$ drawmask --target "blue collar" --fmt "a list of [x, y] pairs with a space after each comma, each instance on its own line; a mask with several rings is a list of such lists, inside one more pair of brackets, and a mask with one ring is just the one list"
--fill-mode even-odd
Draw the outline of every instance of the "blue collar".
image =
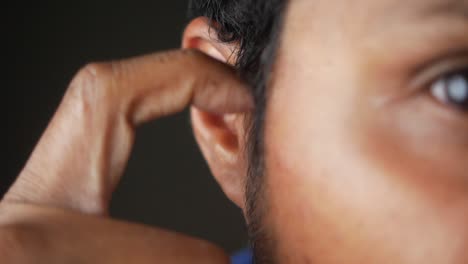
[[253, 256], [251, 251], [247, 249], [246, 249], [237, 253], [231, 257], [231, 263], [234, 264], [253, 264]]

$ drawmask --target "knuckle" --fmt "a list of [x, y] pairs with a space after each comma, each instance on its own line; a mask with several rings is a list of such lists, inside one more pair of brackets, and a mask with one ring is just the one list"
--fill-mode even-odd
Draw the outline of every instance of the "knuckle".
[[113, 73], [113, 67], [112, 63], [101, 63], [93, 62], [95, 63], [90, 63], [86, 65], [81, 69], [79, 73], [81, 73], [85, 79], [96, 80], [105, 80], [109, 78]]
[[75, 98], [79, 98], [79, 101], [84, 102], [93, 103], [98, 101], [103, 104], [104, 100], [109, 100], [112, 93], [112, 89], [116, 76], [115, 63], [111, 62], [112, 63], [90, 63], [80, 69], [72, 81], [69, 88], [72, 94]]
[[98, 83], [104, 82], [109, 80], [112, 76], [112, 72], [113, 72], [111, 63], [90, 63], [85, 66], [79, 70], [73, 81], [74, 83], [81, 84], [85, 84], [85, 86], [94, 85]]

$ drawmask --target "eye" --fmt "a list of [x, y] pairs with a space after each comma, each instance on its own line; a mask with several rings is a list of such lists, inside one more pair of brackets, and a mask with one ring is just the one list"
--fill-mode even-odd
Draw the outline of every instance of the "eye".
[[438, 101], [445, 105], [458, 109], [462, 111], [468, 111], [468, 68], [444, 75], [431, 84], [430, 91], [431, 95]]

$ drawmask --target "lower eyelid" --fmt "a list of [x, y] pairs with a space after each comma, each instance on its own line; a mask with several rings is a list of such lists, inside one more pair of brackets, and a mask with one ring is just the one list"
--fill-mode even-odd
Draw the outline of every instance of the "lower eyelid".
[[432, 148], [433, 144], [438, 144], [445, 149], [458, 150], [468, 150], [468, 116], [457, 113], [434, 100], [428, 93], [422, 94], [415, 95], [383, 109], [382, 113], [387, 117], [394, 121], [392, 128], [396, 130], [394, 133], [399, 133], [413, 143], [418, 142], [418, 144], [424, 148], [428, 147]]
[[449, 106], [443, 102], [440, 101], [435, 98], [429, 93], [425, 93], [420, 96], [423, 101], [421, 107], [428, 110], [428, 114], [430, 114], [436, 119], [440, 120], [445, 125], [449, 124], [457, 126], [461, 129], [465, 130], [466, 135], [468, 135], [468, 113]]

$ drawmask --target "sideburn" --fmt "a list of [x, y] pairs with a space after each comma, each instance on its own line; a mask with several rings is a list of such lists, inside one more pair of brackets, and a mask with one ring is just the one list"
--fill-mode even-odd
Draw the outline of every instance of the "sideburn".
[[245, 74], [241, 72], [252, 85], [256, 107], [252, 115], [246, 119], [247, 135], [247, 155], [249, 163], [245, 188], [247, 222], [250, 245], [254, 253], [254, 263], [259, 264], [276, 264], [276, 241], [265, 219], [268, 214], [268, 204], [266, 184], [264, 184], [266, 175], [264, 130], [267, 105], [269, 94], [269, 87], [273, 86], [274, 79], [273, 76], [278, 51], [280, 47], [280, 38], [287, 6], [286, 1], [281, 1], [272, 15], [272, 25], [270, 35], [267, 39], [266, 47], [261, 54], [257, 64], [252, 68], [257, 68], [257, 73], [252, 75], [252, 72]]

